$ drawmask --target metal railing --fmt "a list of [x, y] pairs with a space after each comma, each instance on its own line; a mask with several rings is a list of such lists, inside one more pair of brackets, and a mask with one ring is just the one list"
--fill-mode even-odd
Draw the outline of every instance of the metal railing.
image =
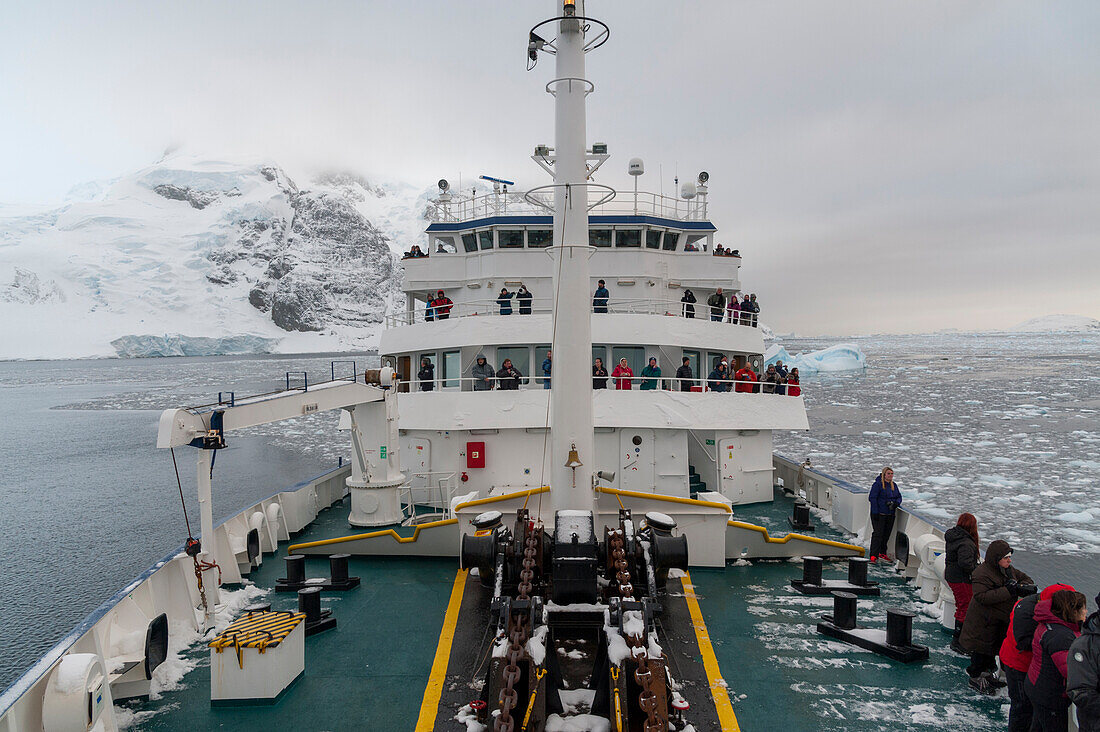
[[[606, 386], [597, 388], [613, 391], [627, 390], [618, 386], [618, 382], [629, 382], [631, 390], [673, 391], [688, 394], [712, 392], [719, 393], [764, 393], [797, 396], [802, 394], [802, 383], [790, 384], [785, 382], [778, 384], [730, 378], [681, 378], [661, 376], [654, 377], [639, 375], [613, 377], [610, 371], [608, 377], [594, 377], [605, 381]], [[455, 377], [435, 377], [428, 379], [415, 378], [399, 382], [399, 392], [508, 391], [544, 390], [547, 379], [540, 372], [535, 374], [522, 374], [518, 379], [514, 378], [494, 376], [487, 381], [482, 378], [469, 376]], [[790, 395], [787, 390], [797, 386], [798, 395]], [[553, 376], [549, 378], [552, 389]], [[739, 385], [742, 391], [736, 391]]]
[[[458, 471], [429, 471], [425, 472], [414, 472], [409, 475], [410, 480], [399, 493], [402, 510], [405, 520], [416, 519], [418, 515], [415, 510], [419, 507], [426, 507], [436, 512], [431, 517], [447, 519], [451, 518], [450, 505], [456, 490], [455, 479]], [[422, 484], [414, 484], [411, 479], [422, 479]]]
[[[504, 215], [549, 215], [553, 208], [553, 193], [548, 191], [531, 193], [529, 198], [539, 202], [534, 205], [525, 199], [525, 192], [510, 191], [506, 192], [466, 195], [452, 193], [448, 201], [431, 201], [426, 217], [433, 223], [456, 223]], [[689, 200], [646, 191], [616, 191], [615, 198], [590, 209], [589, 216], [612, 215], [645, 215], [675, 220], [698, 221], [707, 219], [707, 202], [704, 196]], [[606, 195], [606, 189], [588, 190], [588, 204], [595, 204]]]
[[[442, 314], [439, 309], [426, 306], [385, 315], [385, 327], [390, 328], [417, 323], [477, 316], [503, 315], [521, 317], [528, 314], [547, 314], [552, 312], [554, 302], [547, 298], [534, 298], [529, 306], [521, 307], [513, 296], [504, 306], [496, 300], [477, 300], [454, 303]], [[701, 320], [712, 320], [711, 307], [700, 301], [690, 304], [693, 308], [693, 316], [686, 316], [688, 304], [676, 299], [616, 299], [611, 300], [599, 309], [590, 305], [594, 314], [643, 314], [691, 317]], [[754, 321], [758, 321], [758, 314], [748, 314], [736, 317], [736, 322], [731, 322], [732, 311], [723, 307], [721, 322], [728, 324], [755, 327]]]

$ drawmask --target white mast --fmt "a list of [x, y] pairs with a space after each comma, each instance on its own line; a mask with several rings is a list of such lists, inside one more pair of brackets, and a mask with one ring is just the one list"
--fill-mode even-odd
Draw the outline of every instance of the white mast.
[[[580, 20], [569, 18], [557, 22], [555, 80], [548, 85], [555, 97], [554, 224], [554, 269], [553, 360], [551, 399], [551, 504], [553, 509], [595, 510], [592, 486], [594, 451], [591, 362], [591, 295], [586, 152], [586, 96], [592, 87], [585, 79], [585, 35]], [[554, 0], [558, 16], [584, 16], [584, 0]], [[582, 465], [574, 468], [566, 466], [573, 448]]]

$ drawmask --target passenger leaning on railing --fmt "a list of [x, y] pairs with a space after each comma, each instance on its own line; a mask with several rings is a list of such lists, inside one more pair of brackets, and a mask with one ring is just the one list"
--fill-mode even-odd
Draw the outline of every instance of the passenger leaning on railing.
[[722, 288], [719, 287], [707, 300], [707, 304], [710, 308], [710, 317], [711, 321], [721, 322], [724, 315], [726, 300]]
[[476, 359], [476, 363], [471, 370], [471, 375], [475, 379], [473, 387], [474, 391], [486, 391], [493, 389], [493, 380], [495, 376], [495, 368], [489, 363], [484, 355], [479, 353]]
[[682, 298], [681, 297], [682, 309], [682, 314], [684, 317], [693, 319], [695, 316], [695, 308], [694, 304], [697, 302], [693, 293], [690, 289], [686, 289]]
[[626, 357], [620, 359], [619, 363], [612, 372], [611, 376], [613, 377], [616, 390], [632, 390], [632, 378], [634, 375], [628, 364]]
[[594, 362], [593, 369], [593, 389], [607, 389], [607, 382], [608, 372], [601, 358], [597, 357]]
[[443, 320], [448, 318], [453, 305], [452, 300], [446, 297], [443, 290], [439, 290], [435, 299], [432, 304], [435, 310], [435, 315], [437, 320]]
[[434, 389], [434, 366], [427, 357], [423, 357], [421, 363], [417, 376], [420, 381], [420, 391], [430, 391]]
[[692, 380], [694, 376], [690, 364], [690, 359], [687, 357], [683, 357], [681, 366], [677, 370], [675, 376], [678, 381], [680, 391], [690, 391], [693, 385]]
[[719, 362], [709, 374], [707, 386], [710, 391], [719, 392], [725, 392], [729, 390], [728, 377], [728, 371], [724, 362]]
[[551, 389], [552, 357], [552, 351], [547, 350], [546, 357], [542, 363], [543, 383], [543, 389]]
[[658, 380], [661, 375], [661, 370], [655, 357], [650, 357], [648, 364], [641, 372], [641, 376], [645, 377], [640, 386], [640, 390], [655, 390], [658, 386]]
[[737, 371], [735, 375], [736, 384], [735, 391], [739, 393], [751, 393], [755, 391], [754, 382], [758, 380], [755, 371], [747, 364]]
[[768, 394], [776, 394], [782, 383], [774, 364], [768, 366], [761, 380], [762, 392]]
[[733, 324], [738, 324], [740, 315], [740, 306], [736, 296], [736, 294], [732, 294], [727, 305], [727, 322]]
[[775, 394], [785, 395], [787, 391], [786, 386], [789, 374], [788, 371], [781, 360], [776, 360], [775, 369], [780, 381], [776, 388]]
[[513, 365], [511, 359], [505, 359], [501, 367], [496, 374], [500, 390], [518, 390], [523, 377], [522, 373]]
[[516, 295], [519, 307], [519, 315], [530, 315], [532, 312], [532, 302], [533, 296], [531, 292], [527, 289], [525, 285], [521, 285]]
[[609, 298], [609, 292], [605, 286], [605, 281], [602, 279], [598, 281], [598, 286], [593, 295], [592, 304], [594, 313], [607, 313], [608, 302]]
[[496, 300], [499, 306], [499, 315], [512, 315], [512, 305], [511, 300], [514, 295], [514, 293], [509, 292], [505, 286], [501, 291]]
[[752, 314], [750, 319], [752, 328], [758, 327], [758, 315], [760, 312], [760, 307], [755, 294], [750, 294], [750, 302]]
[[752, 312], [753, 306], [748, 295], [746, 294], [740, 304], [740, 325], [747, 326], [751, 325], [752, 321]]
[[792, 368], [787, 378], [787, 395], [796, 397], [801, 395], [800, 379], [797, 366], [796, 368]]

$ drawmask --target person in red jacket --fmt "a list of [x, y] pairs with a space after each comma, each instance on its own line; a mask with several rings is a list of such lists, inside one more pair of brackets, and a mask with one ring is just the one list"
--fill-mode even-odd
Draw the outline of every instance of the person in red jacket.
[[796, 397], [801, 395], [800, 380], [798, 369], [797, 367], [791, 369], [787, 379], [787, 395]]
[[633, 372], [629, 367], [625, 356], [620, 361], [611, 374], [614, 380], [615, 389], [620, 390], [630, 390], [632, 386], [631, 378], [633, 377]]
[[1033, 728], [1046, 732], [1062, 732], [1068, 729], [1068, 711], [1070, 702], [1066, 693], [1067, 664], [1069, 649], [1080, 633], [1080, 625], [1085, 619], [1087, 611], [1085, 595], [1077, 592], [1059, 590], [1048, 600], [1039, 601], [1035, 611], [1036, 628], [1032, 645], [1032, 657], [1024, 687], [1033, 705]]
[[1010, 705], [1008, 727], [1009, 732], [1029, 732], [1032, 727], [1033, 710], [1031, 701], [1026, 693], [1025, 686], [1026, 675], [1032, 661], [1032, 641], [1037, 624], [1034, 615], [1037, 604], [1041, 601], [1049, 601], [1056, 591], [1076, 591], [1069, 584], [1052, 584], [1039, 593], [1031, 595], [1020, 600], [1011, 612], [1008, 632], [999, 650], [1000, 661], [1005, 674]]
[[439, 290], [437, 298], [432, 303], [435, 310], [435, 315], [437, 320], [448, 319], [453, 304], [452, 300], [446, 297], [443, 290]]
[[736, 384], [735, 387], [735, 392], [744, 393], [752, 393], [754, 390], [753, 382], [759, 381], [751, 366], [746, 365], [737, 371], [735, 375]]

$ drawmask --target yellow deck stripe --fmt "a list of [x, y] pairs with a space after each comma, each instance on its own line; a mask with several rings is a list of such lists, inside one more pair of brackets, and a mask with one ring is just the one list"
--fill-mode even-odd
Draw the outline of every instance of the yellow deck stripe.
[[862, 557], [865, 553], [865, 549], [856, 545], [791, 532], [780, 538], [772, 538], [765, 527], [735, 520], [728, 520], [727, 525], [759, 532], [763, 534], [766, 542], [784, 544], [793, 539], [798, 539], [818, 544], [851, 550], [857, 552]]
[[418, 721], [415, 728], [416, 732], [426, 732], [434, 729], [449, 660], [450, 651], [453, 641], [466, 580], [468, 574], [468, 570], [458, 570], [453, 586], [430, 675], [424, 694]]
[[289, 555], [300, 549], [318, 547], [359, 540], [375, 538], [389, 535], [399, 543], [412, 543], [416, 541], [421, 530], [434, 528], [458, 523], [457, 519], [452, 518], [415, 525], [413, 534], [410, 538], [402, 536], [392, 529], [388, 529], [348, 536], [302, 543], [289, 546], [287, 550]]
[[723, 679], [694, 590], [690, 575], [686, 573], [681, 579], [685, 597], [693, 624], [699, 648], [702, 656], [718, 718], [723, 731], [739, 732], [740, 728], [738, 723], [726, 688], [717, 683]]

